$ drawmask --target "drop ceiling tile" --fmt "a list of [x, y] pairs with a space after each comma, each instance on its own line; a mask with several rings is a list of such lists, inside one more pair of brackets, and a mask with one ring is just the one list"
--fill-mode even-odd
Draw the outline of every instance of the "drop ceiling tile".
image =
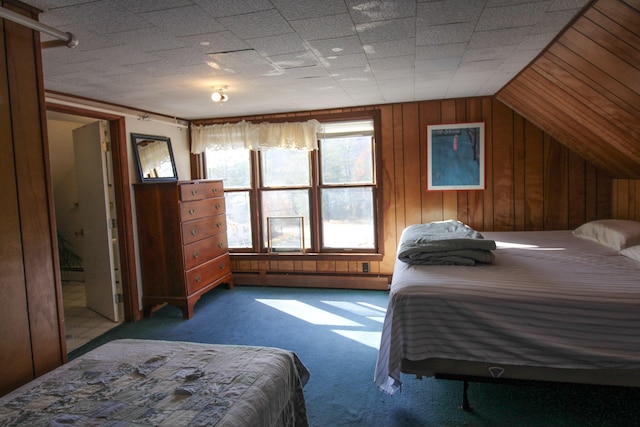
[[460, 63], [461, 58], [457, 57], [452, 57], [446, 58], [432, 60], [416, 61], [415, 65], [416, 73], [420, 73], [424, 72], [428, 73], [437, 72], [455, 72]]
[[134, 1], [128, 0], [112, 0], [113, 3], [117, 3], [120, 6], [134, 13], [140, 13], [157, 11], [183, 7], [186, 6], [194, 5], [193, 0], [138, 0]]
[[359, 38], [355, 35], [351, 36], [314, 40], [306, 42], [310, 47], [324, 57], [338, 55], [345, 55], [364, 52]]
[[311, 66], [294, 68], [286, 69], [284, 77], [291, 79], [299, 79], [322, 78], [329, 78], [329, 74], [325, 68], [320, 66], [314, 65], [316, 66]]
[[504, 60], [500, 59], [495, 60], [487, 60], [471, 61], [463, 62], [461, 61], [455, 73], [464, 73], [486, 71], [491, 71], [496, 70], [499, 66], [503, 64]]
[[581, 9], [591, 1], [589, 0], [555, 0], [549, 8], [548, 11], [570, 10], [574, 13], [578, 12]]
[[416, 60], [422, 60], [437, 59], [453, 57], [461, 57], [464, 53], [468, 43], [453, 43], [451, 44], [434, 45], [424, 46], [416, 46]]
[[307, 47], [303, 39], [302, 39], [295, 33], [288, 33], [286, 34], [247, 40], [248, 44], [261, 54], [265, 56], [271, 56], [305, 51]]
[[484, 6], [485, 0], [446, 0], [440, 1], [421, 2], [417, 4], [417, 23], [418, 27], [424, 27], [445, 25], [467, 23], [472, 23], [475, 27], [475, 24], [480, 17]]
[[134, 29], [147, 28], [153, 27], [152, 23], [145, 20], [138, 15], [127, 10], [118, 5], [104, 0], [75, 5], [74, 7], [63, 7], [41, 15], [41, 22], [54, 27], [69, 25], [73, 28], [73, 26], [80, 25], [93, 31], [105, 34], [111, 34]]
[[543, 49], [552, 41], [555, 36], [555, 33], [542, 33], [538, 34], [529, 34], [524, 37], [518, 46], [518, 50], [534, 50], [534, 49], [539, 51]]
[[475, 49], [467, 49], [462, 57], [462, 62], [470, 62], [479, 61], [494, 60], [499, 59], [503, 60], [509, 57], [515, 50], [515, 46], [511, 45], [512, 46], [505, 46], [489, 48]]
[[415, 42], [415, 38], [410, 38], [408, 39], [395, 40], [389, 41], [377, 42], [365, 45], [364, 48], [368, 58], [380, 58], [410, 55], [414, 55], [416, 51]]
[[370, 70], [359, 68], [354, 68], [350, 69], [343, 69], [338, 71], [334, 74], [332, 73], [333, 78], [340, 84], [340, 86], [345, 88], [367, 86], [375, 85], [375, 77]]
[[321, 39], [332, 39], [338, 37], [343, 37], [355, 35], [355, 28], [351, 20], [350, 15], [346, 14], [333, 15], [323, 17], [295, 20], [289, 22], [294, 29], [303, 39], [311, 41]]
[[217, 64], [222, 68], [228, 68], [232, 69], [237, 68], [241, 68], [251, 66], [258, 64], [263, 64], [268, 63], [266, 59], [253, 49], [226, 52], [212, 53], [208, 55], [211, 61]]
[[468, 49], [474, 49], [487, 48], [513, 45], [517, 45], [522, 41], [529, 31], [529, 28], [525, 27], [521, 27], [517, 28], [476, 32], [474, 33], [469, 41]]
[[176, 36], [184, 36], [211, 33], [226, 29], [214, 19], [205, 13], [197, 6], [193, 5], [184, 7], [167, 9], [144, 13], [138, 15], [145, 20], [152, 23], [157, 27], [162, 29], [162, 31]]
[[354, 105], [366, 105], [379, 103], [380, 98], [381, 99], [382, 95], [376, 84], [375, 85], [363, 86], [349, 87], [345, 89], [348, 95], [354, 103]]
[[193, 0], [194, 3], [198, 5], [211, 16], [215, 18], [237, 15], [248, 14], [268, 10], [273, 8], [273, 6], [269, 0]]
[[265, 37], [292, 32], [292, 28], [284, 19], [276, 9], [269, 9], [269, 10], [225, 17], [218, 18], [219, 22], [235, 34], [244, 39]]
[[189, 46], [187, 40], [183, 39], [177, 38], [172, 35], [164, 33], [161, 29], [153, 27], [151, 28], [145, 28], [111, 34], [110, 37], [119, 44], [128, 45], [130, 49], [135, 49], [144, 52], [150, 52], [185, 47]]
[[413, 79], [416, 73], [414, 69], [410, 69], [404, 68], [406, 69], [386, 69], [375, 71], [373, 73], [377, 81], [382, 80], [405, 79]]
[[296, 68], [318, 66], [319, 62], [313, 53], [309, 51], [302, 51], [299, 52], [281, 55], [275, 55], [268, 58], [269, 61], [278, 67], [284, 69], [292, 69]]
[[415, 57], [412, 55], [407, 55], [403, 56], [392, 57], [373, 59], [369, 59], [369, 63], [374, 73], [384, 70], [405, 69], [413, 69], [415, 66]]
[[433, 86], [425, 87], [420, 89], [416, 88], [415, 93], [415, 99], [420, 100], [447, 99], [446, 98], [448, 86], [440, 84], [434, 84]]
[[379, 89], [383, 96], [386, 103], [392, 103], [401, 102], [406, 99], [414, 97], [414, 90], [412, 84], [393, 85], [393, 80], [391, 80], [387, 86], [386, 81], [379, 84]]
[[332, 56], [324, 58], [327, 64], [327, 68], [329, 71], [352, 68], [364, 68], [368, 66], [368, 62], [366, 56], [363, 54], [352, 54], [350, 55], [346, 55]]
[[550, 4], [552, 0], [540, 2], [529, 2], [513, 5], [498, 7], [491, 7], [484, 9], [478, 22], [476, 31], [486, 31], [502, 29], [508, 29], [516, 27], [523, 27], [532, 26], [541, 20]]
[[229, 31], [214, 32], [216, 33], [201, 34], [190, 36], [184, 36], [176, 37], [183, 45], [192, 47], [196, 50], [209, 54], [242, 50], [251, 49], [251, 46], [246, 42], [231, 32]]
[[414, 17], [415, 13], [416, 4], [415, 0], [376, 1], [364, 0], [347, 0], [347, 4], [354, 23], [359, 24], [380, 21], [393, 20], [399, 18], [410, 17]]
[[473, 23], [458, 23], [454, 24], [449, 24], [429, 26], [418, 26], [416, 29], [416, 46], [433, 45], [442, 45], [460, 43], [467, 43], [471, 38], [474, 32], [475, 24]]
[[416, 33], [415, 18], [402, 18], [385, 21], [379, 21], [367, 23], [357, 24], [356, 29], [363, 44], [370, 44], [383, 41], [396, 40], [403, 40], [415, 37]]
[[344, 0], [271, 0], [271, 2], [287, 20], [295, 20], [313, 18], [325, 16], [343, 14], [348, 12]]

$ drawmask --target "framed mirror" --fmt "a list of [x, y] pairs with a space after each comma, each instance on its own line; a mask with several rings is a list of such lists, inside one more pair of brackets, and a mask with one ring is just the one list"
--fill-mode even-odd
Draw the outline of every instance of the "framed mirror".
[[138, 166], [139, 174], [141, 182], [177, 181], [178, 179], [170, 138], [150, 135], [131, 133], [131, 139]]

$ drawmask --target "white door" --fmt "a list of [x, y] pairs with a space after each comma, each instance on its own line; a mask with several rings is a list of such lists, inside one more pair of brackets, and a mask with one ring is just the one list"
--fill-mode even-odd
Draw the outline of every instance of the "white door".
[[109, 179], [110, 173], [108, 168], [106, 147], [109, 140], [108, 132], [104, 122], [95, 122], [73, 130], [75, 163], [80, 220], [82, 229], [83, 262], [87, 304], [90, 309], [115, 322], [119, 322], [116, 298], [116, 281], [114, 261], [114, 242], [117, 234], [110, 214]]

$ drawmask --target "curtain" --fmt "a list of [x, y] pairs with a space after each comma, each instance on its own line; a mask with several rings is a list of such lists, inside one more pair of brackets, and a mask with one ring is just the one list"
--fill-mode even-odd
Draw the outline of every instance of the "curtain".
[[201, 126], [192, 126], [191, 132], [192, 140], [191, 154], [199, 154], [208, 149], [218, 150], [240, 148], [255, 150], [281, 149], [318, 150], [317, 135], [321, 128], [320, 123], [316, 120], [309, 120], [305, 122], [283, 123], [264, 123], [254, 124], [244, 121], [237, 123], [230, 123]]

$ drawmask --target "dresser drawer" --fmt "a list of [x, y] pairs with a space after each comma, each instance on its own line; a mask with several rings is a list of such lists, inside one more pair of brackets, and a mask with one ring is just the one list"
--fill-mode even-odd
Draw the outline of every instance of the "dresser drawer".
[[223, 197], [223, 185], [222, 181], [207, 181], [203, 182], [180, 184], [180, 195], [181, 201], [185, 201], [198, 200], [217, 197]]
[[196, 220], [182, 223], [183, 244], [185, 245], [213, 236], [213, 235], [226, 232], [226, 216], [223, 214]]
[[228, 253], [195, 268], [191, 270], [187, 271], [187, 292], [189, 295], [207, 286], [231, 272], [230, 265], [230, 258]]
[[223, 233], [184, 246], [185, 268], [189, 270], [228, 251], [227, 235]]
[[195, 201], [183, 202], [180, 204], [181, 218], [183, 222], [202, 218], [214, 215], [225, 213], [225, 198], [210, 198], [212, 199], [207, 199]]

